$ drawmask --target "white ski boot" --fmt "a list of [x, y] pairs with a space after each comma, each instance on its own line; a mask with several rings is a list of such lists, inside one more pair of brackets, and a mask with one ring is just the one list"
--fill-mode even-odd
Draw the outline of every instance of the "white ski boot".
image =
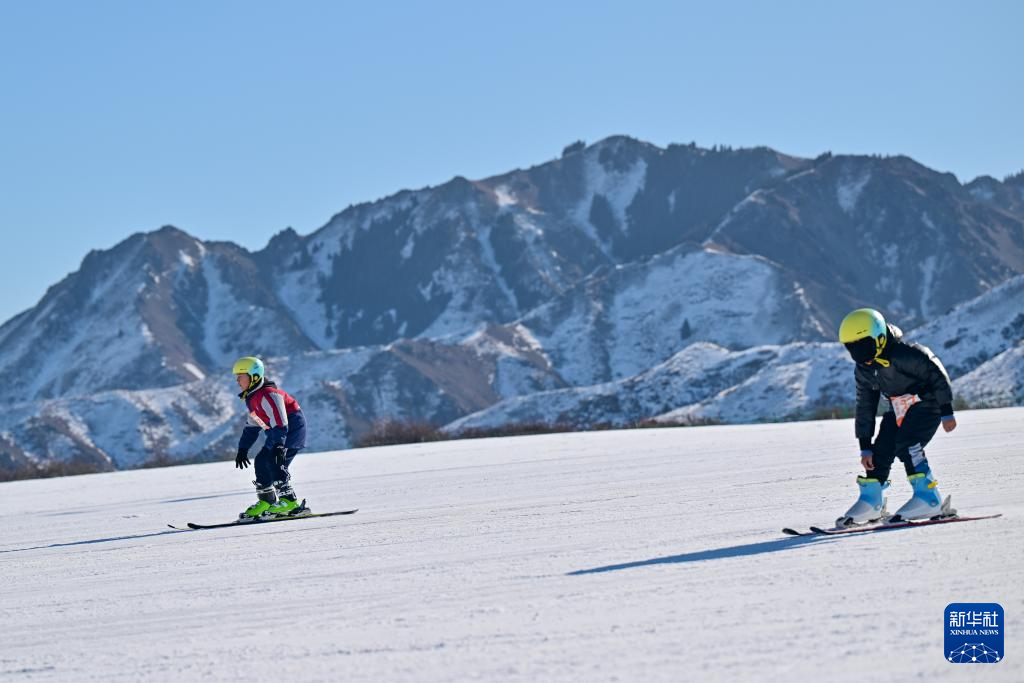
[[956, 516], [956, 510], [951, 507], [951, 495], [943, 500], [937, 488], [937, 482], [928, 469], [926, 472], [913, 474], [908, 477], [914, 491], [912, 496], [893, 516], [892, 521], [898, 521], [920, 519], [929, 519]]
[[889, 485], [888, 480], [884, 485], [874, 478], [866, 478], [861, 476], [857, 478], [857, 483], [860, 489], [860, 494], [858, 499], [845, 514], [836, 520], [836, 528], [852, 526], [883, 520], [888, 517], [886, 506], [887, 500], [882, 495]]

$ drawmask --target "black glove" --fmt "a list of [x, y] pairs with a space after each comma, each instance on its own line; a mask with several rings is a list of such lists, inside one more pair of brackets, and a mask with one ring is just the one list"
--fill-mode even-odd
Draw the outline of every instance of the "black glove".
[[236, 468], [241, 469], [249, 467], [250, 461], [248, 457], [248, 453], [247, 449], [239, 448], [235, 460]]
[[286, 463], [287, 450], [284, 444], [279, 444], [274, 446], [271, 453], [276, 463], [280, 466], [284, 466]]

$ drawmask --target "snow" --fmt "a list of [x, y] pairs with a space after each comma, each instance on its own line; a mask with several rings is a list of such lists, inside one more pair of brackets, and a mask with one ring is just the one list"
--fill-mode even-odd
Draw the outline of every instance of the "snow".
[[179, 250], [179, 260], [186, 268], [191, 269], [195, 268], [196, 264], [195, 258], [189, 254], [184, 250]]
[[[644, 270], [641, 281], [624, 287], [610, 305], [609, 316], [614, 322], [614, 338], [609, 345], [609, 355], [617, 377], [636, 374], [652, 366], [652, 349], [655, 362], [668, 357], [681, 346], [680, 330], [685, 320], [701, 335], [729, 346], [746, 346], [755, 338], [767, 342], [786, 339], [786, 325], [777, 323], [781, 287], [776, 269], [766, 260], [749, 256], [728, 256], [707, 251], [688, 254], [674, 253], [674, 258], [654, 258], [651, 264], [665, 263], [666, 267], [651, 267]], [[759, 336], [753, 337], [751, 327], [759, 331]], [[707, 331], [716, 327], [714, 334]]]
[[415, 233], [409, 234], [409, 236], [400, 252], [403, 262], [408, 260], [412, 256], [415, 246]]
[[938, 257], [933, 254], [924, 258], [919, 264], [922, 275], [920, 310], [921, 317], [926, 318], [930, 317], [934, 314], [932, 301], [934, 290], [934, 284], [936, 277]]
[[[148, 276], [138, 268], [137, 258], [140, 246], [133, 246], [122, 259], [110, 261], [110, 274], [100, 280], [98, 285], [90, 290], [88, 301], [70, 310], [65, 298], [71, 294], [68, 290], [56, 294], [39, 313], [27, 311], [17, 325], [10, 321], [2, 327], [16, 333], [11, 339], [4, 339], [5, 348], [0, 360], [0, 374], [22, 380], [12, 397], [16, 401], [29, 400], [66, 392], [70, 373], [75, 385], [80, 387], [104, 385], [115, 371], [153, 353], [151, 346], [152, 335], [139, 315], [136, 305], [126, 305], [125, 294], [146, 288]], [[34, 375], [25, 374], [25, 366], [37, 370]], [[54, 323], [62, 333], [54, 334]], [[69, 319], [75, 324], [63, 327]]]
[[734, 354], [714, 344], [699, 342], [687, 347], [668, 360], [634, 377], [587, 387], [562, 388], [512, 397], [483, 410], [463, 417], [446, 426], [446, 431], [455, 432], [468, 428], [493, 427], [508, 423], [583, 421], [619, 424], [648, 417], [661, 411], [666, 402], [676, 405], [699, 401], [718, 390], [718, 382], [705, 376], [729, 376], [730, 372], [717, 372], [716, 366], [728, 362]]
[[[715, 227], [701, 245], [708, 248], [712, 247], [715, 239], [720, 232], [732, 223], [736, 216], [748, 206], [752, 204], [765, 204], [765, 193], [763, 189], [757, 189], [735, 205]], [[803, 174], [798, 174], [789, 179], [791, 181]]]
[[[288, 348], [290, 340], [276, 308], [271, 303], [254, 302], [251, 298], [236, 291], [237, 285], [233, 285], [226, 277], [224, 269], [230, 267], [229, 261], [215, 258], [207, 258], [202, 261], [202, 273], [206, 283], [207, 295], [206, 314], [204, 319], [202, 344], [205, 351], [215, 367], [229, 366], [238, 355], [239, 340], [260, 339], [265, 348]], [[307, 292], [306, 300], [312, 299]], [[322, 317], [322, 304], [319, 308]]]
[[626, 171], [609, 170], [599, 161], [600, 149], [598, 145], [588, 150], [584, 164], [584, 178], [585, 188], [582, 198], [573, 212], [575, 221], [591, 239], [607, 255], [611, 255], [611, 245], [599, 236], [595, 227], [590, 223], [589, 216], [594, 196], [600, 194], [608, 201], [614, 216], [623, 233], [629, 234], [627, 211], [637, 193], [644, 188], [647, 172], [647, 161], [638, 158]]
[[588, 182], [595, 192], [604, 195], [608, 200], [615, 215], [625, 232], [628, 232], [629, 225], [627, 219], [626, 212], [638, 192], [644, 188], [647, 171], [647, 162], [641, 159], [634, 163], [626, 173], [610, 173], [594, 161], [593, 156], [588, 159], [587, 170]]
[[922, 212], [921, 217], [922, 222], [928, 229], [933, 235], [941, 237], [941, 233], [930, 217], [927, 212]]
[[[236, 437], [243, 422], [241, 403], [222, 382], [186, 384], [167, 388], [131, 391], [119, 390], [92, 393], [86, 396], [56, 399], [42, 403], [29, 403], [13, 406], [6, 417], [10, 426], [16, 426], [15, 434], [24, 433], [26, 425], [36, 415], [57, 418], [79, 442], [104, 453], [117, 468], [138, 467], [158, 453], [176, 459], [194, 458], [212, 443], [228, 434]], [[69, 453], [54, 453], [58, 459], [68, 459]]]
[[507, 206], [514, 205], [517, 203], [515, 198], [512, 195], [507, 185], [498, 185], [494, 190], [495, 197], [499, 208], [503, 208]]
[[[332, 272], [335, 258], [346, 250], [351, 250], [358, 234], [372, 229], [375, 223], [387, 220], [397, 213], [418, 207], [432, 196], [433, 189], [415, 192], [403, 192], [370, 204], [352, 206], [334, 217], [325, 225], [307, 238], [306, 250], [312, 263], [311, 267], [277, 272], [274, 279], [278, 298], [293, 314], [292, 319], [305, 335], [321, 349], [329, 349], [335, 346], [335, 335], [331, 333], [331, 316], [320, 296], [315, 294], [323, 288], [323, 282]], [[411, 258], [416, 246], [415, 238], [421, 234], [423, 225], [422, 208], [416, 208], [410, 219], [415, 229], [403, 245], [400, 253], [403, 259]]]
[[333, 348], [337, 340], [329, 331], [331, 327], [327, 308], [316, 293], [320, 285], [320, 270], [314, 269], [291, 270], [278, 273], [276, 280], [276, 292], [280, 301], [294, 314], [292, 318], [305, 336], [321, 349]]
[[513, 220], [516, 226], [524, 233], [528, 236], [528, 241], [532, 242], [541, 238], [544, 234], [544, 230], [537, 225], [535, 221], [531, 220], [527, 215], [521, 214], [516, 214]]
[[696, 418], [737, 423], [791, 419], [810, 416], [822, 410], [854, 405], [852, 363], [844, 348], [838, 343], [798, 344], [756, 347], [742, 351], [731, 351], [707, 342], [698, 342], [688, 346], [668, 360], [632, 377], [591, 386], [562, 388], [516, 396], [454, 421], [444, 429], [454, 433], [467, 428], [492, 427], [508, 423], [557, 422], [622, 425], [651, 418], [674, 424]]
[[856, 207], [857, 202], [864, 188], [872, 176], [869, 171], [865, 171], [855, 178], [851, 178], [847, 175], [837, 186], [837, 200], [844, 212], [848, 214], [852, 214]]
[[377, 222], [386, 220], [397, 212], [407, 210], [422, 197], [430, 195], [432, 189], [413, 192], [404, 192], [367, 204], [352, 206], [334, 217], [324, 226], [314, 233], [315, 237], [311, 253], [317, 270], [322, 273], [330, 272], [333, 258], [344, 250], [351, 250], [357, 233], [367, 231]]
[[[655, 681], [822, 680], [838, 681], [959, 679], [967, 674], [943, 660], [943, 608], [952, 601], [998, 601], [1006, 612], [1006, 660], [984, 670], [985, 681], [1021, 681], [1024, 622], [1024, 501], [1020, 498], [1024, 455], [1017, 442], [1024, 425], [1024, 408], [959, 413], [958, 431], [937, 436], [927, 453], [946, 492], [965, 513], [1004, 513], [1003, 519], [844, 538], [784, 538], [780, 527], [828, 522], [852, 502], [857, 461], [851, 421], [606, 432], [428, 444], [300, 456], [293, 467], [296, 488], [318, 511], [360, 507], [355, 516], [196, 532], [173, 532], [166, 523], [228, 520], [253, 499], [249, 471], [238, 472], [232, 462], [1, 484], [0, 612], [5, 624], [0, 678], [39, 681], [149, 681], [274, 679], [372, 681]], [[909, 493], [907, 482], [895, 477], [890, 497], [898, 505]], [[881, 662], [876, 655], [895, 641], [898, 652]]]
[[196, 379], [201, 380], [205, 379], [206, 377], [205, 373], [193, 364], [188, 362], [184, 362], [182, 367], [196, 378]]
[[1024, 403], [1024, 342], [1018, 342], [1016, 346], [1007, 349], [954, 382], [955, 395], [962, 396], [972, 405], [1019, 405]]
[[203, 261], [203, 272], [207, 287], [207, 314], [204, 321], [203, 336], [204, 349], [213, 362], [223, 365], [229, 362], [229, 355], [225, 347], [226, 336], [232, 331], [232, 324], [238, 312], [224, 303], [233, 301], [233, 293], [228, 285], [223, 282], [217, 263], [212, 259]]
[[969, 189], [970, 194], [976, 199], [985, 202], [989, 202], [993, 200], [995, 195], [991, 188], [992, 187], [976, 186]]
[[1021, 330], [1024, 326], [1020, 303], [1024, 294], [1024, 274], [1010, 279], [978, 297], [958, 306], [951, 311], [908, 333], [908, 338], [925, 344], [934, 350], [955, 378], [972, 370], [1012, 346], [1021, 343]]
[[[522, 319], [522, 323], [539, 339], [564, 378], [572, 384], [582, 386], [635, 375], [663, 361], [693, 341], [705, 340], [733, 348], [747, 348], [753, 339], [765, 344], [790, 342], [821, 326], [779, 267], [762, 257], [698, 250], [684, 244], [641, 263], [614, 270], [607, 282], [593, 280], [593, 285], [572, 289], [560, 300], [540, 306]], [[690, 327], [692, 336], [682, 336], [684, 323]]]
[[767, 346], [757, 347], [735, 354], [728, 360], [730, 365], [738, 365], [747, 358], [761, 356], [768, 360], [742, 381], [705, 400], [684, 406], [658, 418], [670, 422], [686, 418], [709, 418], [726, 422], [744, 422], [754, 420], [783, 420], [804, 414], [815, 408], [830, 409], [840, 406], [852, 406], [854, 402], [853, 366], [843, 346], [833, 343], [806, 344], [800, 343], [776, 347]]

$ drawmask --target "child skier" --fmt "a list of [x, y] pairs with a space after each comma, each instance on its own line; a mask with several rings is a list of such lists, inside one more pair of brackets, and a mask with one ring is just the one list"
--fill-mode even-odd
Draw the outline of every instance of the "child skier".
[[249, 467], [248, 452], [263, 430], [266, 436], [263, 447], [256, 456], [254, 466], [258, 501], [239, 514], [240, 520], [249, 521], [259, 517], [275, 517], [299, 514], [308, 510], [300, 507], [291, 485], [288, 468], [298, 451], [305, 447], [306, 423], [299, 404], [289, 395], [265, 377], [264, 363], [258, 358], [247, 355], [234, 363], [233, 372], [241, 392], [238, 396], [245, 401], [248, 414], [247, 421], [240, 438], [235, 462], [238, 469]]
[[[949, 378], [942, 364], [926, 346], [903, 342], [901, 329], [887, 323], [877, 310], [862, 308], [849, 313], [840, 324], [839, 338], [855, 361], [856, 403], [855, 433], [860, 445], [861, 462], [866, 474], [856, 479], [860, 489], [859, 498], [845, 514], [837, 520], [837, 527], [870, 522], [885, 518], [887, 514], [882, 493], [889, 486], [888, 477], [895, 458], [902, 461], [914, 494], [889, 520], [924, 518], [955, 515], [948, 498], [943, 501], [923, 449], [941, 425], [947, 433], [956, 428], [952, 405], [952, 391]], [[884, 396], [890, 403], [873, 443], [879, 396]]]

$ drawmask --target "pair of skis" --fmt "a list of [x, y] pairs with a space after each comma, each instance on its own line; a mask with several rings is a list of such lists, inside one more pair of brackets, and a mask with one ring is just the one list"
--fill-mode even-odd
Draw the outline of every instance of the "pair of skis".
[[1001, 517], [1001, 513], [992, 515], [978, 516], [952, 516], [914, 521], [906, 520], [884, 523], [873, 523], [848, 527], [834, 528], [826, 528], [811, 526], [808, 531], [802, 531], [791, 528], [782, 528], [782, 533], [793, 536], [837, 535], [858, 534], [913, 528], [943, 524], [983, 520]]
[[[877, 523], [838, 528], [826, 528], [811, 526], [806, 532], [787, 527], [782, 529], [782, 533], [792, 536], [838, 535], [859, 534], [963, 522], [975, 521], [999, 518], [1002, 514], [998, 513], [991, 515], [966, 517], [954, 515], [938, 518], [915, 521], [911, 520]], [[168, 525], [172, 529], [184, 531], [191, 530], [211, 529], [280, 522], [319, 517], [327, 517], [354, 514], [359, 509], [353, 509], [323, 513], [310, 513], [304, 502], [294, 513], [285, 517], [257, 518], [244, 521], [239, 519], [230, 522], [206, 525], [189, 522], [186, 528]]]
[[265, 518], [261, 517], [252, 518], [245, 520], [239, 519], [230, 522], [206, 525], [189, 522], [185, 528], [167, 524], [170, 528], [181, 531], [190, 530], [212, 529], [239, 526], [245, 526], [297, 520], [302, 519], [327, 517], [354, 514], [359, 509], [353, 509], [322, 513], [314, 513], [308, 510], [304, 499], [301, 506], [292, 513], [286, 516]]

